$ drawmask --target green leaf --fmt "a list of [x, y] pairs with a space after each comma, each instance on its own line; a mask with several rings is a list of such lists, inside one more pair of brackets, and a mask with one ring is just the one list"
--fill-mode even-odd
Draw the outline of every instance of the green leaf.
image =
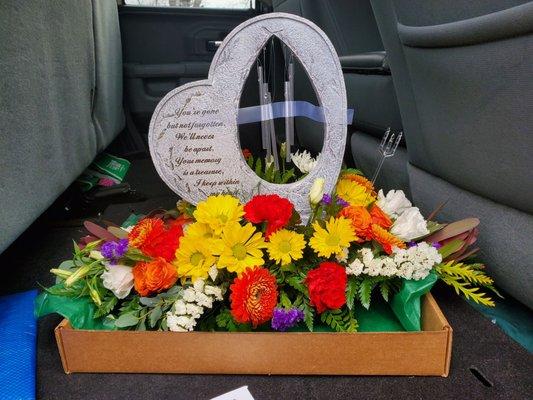
[[106, 316], [111, 313], [111, 312], [117, 304], [118, 300], [114, 295], [110, 295], [106, 297], [104, 297], [104, 298], [101, 305], [97, 309], [95, 313], [94, 318], [97, 318]]
[[283, 307], [288, 309], [292, 307], [292, 304], [290, 300], [285, 292], [281, 291], [280, 294], [280, 303]]
[[231, 332], [244, 331], [250, 331], [250, 326], [247, 324], [243, 324], [236, 322], [233, 318], [229, 309], [225, 308], [217, 315], [216, 319], [216, 323], [218, 327], [226, 330]]
[[292, 168], [289, 170], [285, 171], [281, 178], [281, 183], [284, 184], [288, 182], [289, 182], [290, 179], [295, 177], [295, 172], [293, 168]]
[[374, 281], [370, 278], [365, 278], [361, 283], [359, 289], [359, 299], [361, 303], [366, 309], [370, 309], [371, 294], [373, 289], [375, 285]]
[[162, 311], [161, 306], [157, 306], [151, 310], [149, 316], [149, 326], [152, 328], [154, 328], [161, 317], [162, 315]]
[[347, 306], [350, 310], [353, 309], [355, 301], [359, 286], [359, 281], [354, 277], [349, 277], [347, 286], [346, 291], [346, 302]]
[[309, 304], [307, 301], [304, 301], [302, 305], [302, 309], [304, 313], [304, 321], [307, 327], [310, 332], [313, 332], [314, 326], [314, 310]]
[[135, 312], [129, 312], [119, 316], [119, 317], [115, 322], [115, 326], [119, 328], [123, 328], [133, 326], [138, 324], [139, 320], [137, 317], [137, 313]]
[[438, 250], [442, 257], [443, 258], [445, 258], [459, 250], [464, 244], [464, 241], [457, 239], [451, 241], [443, 246]]
[[263, 177], [262, 166], [262, 162], [260, 157], [258, 157], [256, 161], [255, 172], [259, 177]]
[[356, 332], [358, 327], [357, 320], [353, 316], [351, 311], [347, 309], [343, 310], [329, 310], [322, 313], [320, 317], [321, 321], [329, 326], [337, 332]]
[[390, 291], [390, 284], [388, 281], [384, 281], [380, 283], [380, 291], [383, 298], [387, 303], [389, 301]]
[[304, 294], [307, 294], [307, 289], [305, 285], [302, 282], [301, 278], [298, 276], [293, 276], [289, 278], [288, 278], [286, 282], [292, 287], [298, 291]]

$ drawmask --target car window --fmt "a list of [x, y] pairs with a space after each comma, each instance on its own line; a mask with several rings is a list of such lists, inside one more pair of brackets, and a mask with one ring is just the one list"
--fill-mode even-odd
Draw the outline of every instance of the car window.
[[256, 0], [124, 0], [124, 4], [128, 5], [147, 6], [194, 8], [214, 8], [237, 9], [246, 9], [255, 8], [255, 4]]

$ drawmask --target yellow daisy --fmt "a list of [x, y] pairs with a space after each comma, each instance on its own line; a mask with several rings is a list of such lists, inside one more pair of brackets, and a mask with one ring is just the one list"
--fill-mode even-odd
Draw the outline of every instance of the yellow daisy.
[[333, 254], [341, 254], [344, 248], [349, 247], [350, 243], [357, 239], [350, 222], [348, 219], [341, 217], [337, 218], [331, 217], [329, 221], [326, 224], [326, 229], [322, 228], [318, 222], [313, 223], [314, 234], [309, 243], [312, 249], [321, 257], [329, 257]]
[[284, 229], [282, 229], [270, 235], [268, 245], [267, 243], [267, 248], [270, 258], [283, 265], [287, 265], [293, 260], [297, 260], [303, 258], [303, 250], [305, 247], [304, 235]]
[[236, 222], [229, 222], [222, 231], [221, 237], [217, 242], [217, 252], [220, 256], [217, 264], [219, 268], [225, 267], [228, 271], [240, 274], [248, 267], [259, 266], [264, 264], [263, 253], [261, 249], [267, 247], [261, 233], [256, 231], [255, 227], [250, 223], [243, 226]]
[[214, 231], [210, 228], [208, 224], [198, 222], [194, 222], [186, 226], [185, 231], [185, 235], [192, 238], [193, 237], [200, 240], [205, 239], [210, 239], [214, 238]]
[[198, 203], [197, 207], [193, 214], [197, 222], [206, 224], [214, 231], [215, 235], [219, 235], [224, 227], [231, 222], [239, 222], [244, 213], [243, 207], [240, 203], [238, 199], [230, 195], [218, 195], [209, 197], [204, 201]]
[[216, 259], [213, 254], [212, 241], [206, 240], [200, 240], [196, 237], [186, 235], [180, 239], [179, 247], [176, 252], [176, 257], [174, 264], [176, 265], [179, 277], [191, 277], [193, 281], [199, 278], [208, 278], [208, 272], [215, 263]]
[[368, 193], [365, 187], [349, 179], [342, 178], [338, 182], [336, 188], [336, 192], [337, 196], [348, 202], [351, 206], [365, 206], [365, 207], [375, 200], [375, 197]]

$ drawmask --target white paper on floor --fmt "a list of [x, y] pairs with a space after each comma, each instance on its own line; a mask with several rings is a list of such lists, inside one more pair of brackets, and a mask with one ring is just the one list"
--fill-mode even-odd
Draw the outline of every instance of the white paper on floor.
[[221, 395], [211, 399], [212, 400], [255, 400], [251, 393], [249, 391], [247, 386], [244, 386], [229, 392]]

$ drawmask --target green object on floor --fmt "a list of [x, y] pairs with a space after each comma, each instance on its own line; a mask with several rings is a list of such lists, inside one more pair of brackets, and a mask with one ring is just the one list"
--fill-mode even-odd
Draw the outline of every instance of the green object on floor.
[[391, 302], [391, 307], [394, 313], [406, 331], [421, 331], [421, 308], [420, 301], [421, 297], [429, 292], [438, 279], [437, 275], [433, 271], [425, 278], [417, 281], [413, 280], [404, 280], [401, 289], [393, 298]]
[[98, 185], [100, 179], [105, 178], [110, 179], [117, 184], [123, 181], [130, 167], [130, 163], [128, 160], [105, 153], [101, 153], [76, 181], [81, 185], [83, 191], [87, 191]]

